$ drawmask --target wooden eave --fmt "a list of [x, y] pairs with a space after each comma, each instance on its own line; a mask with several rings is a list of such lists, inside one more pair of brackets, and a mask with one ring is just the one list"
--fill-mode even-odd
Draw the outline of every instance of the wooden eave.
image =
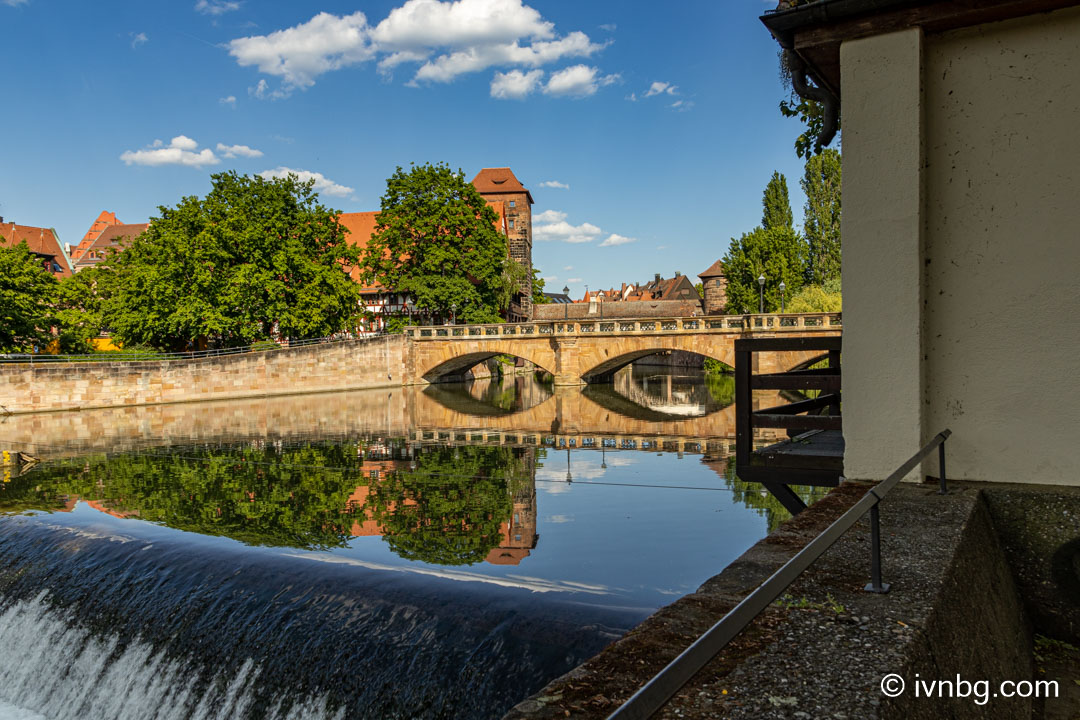
[[816, 79], [840, 99], [840, 45], [843, 41], [921, 27], [925, 33], [938, 33], [1052, 11], [1080, 4], [1080, 0], [821, 0], [762, 15], [761, 20], [784, 49], [792, 49], [806, 62]]

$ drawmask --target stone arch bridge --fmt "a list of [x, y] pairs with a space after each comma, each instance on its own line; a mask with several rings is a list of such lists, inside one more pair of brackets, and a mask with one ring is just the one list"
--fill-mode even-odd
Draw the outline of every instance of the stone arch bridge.
[[[647, 355], [676, 350], [692, 352], [734, 367], [734, 340], [743, 338], [840, 336], [842, 316], [838, 313], [787, 314], [643, 319], [575, 320], [486, 325], [459, 325], [407, 328], [403, 380], [407, 383], [431, 383], [462, 379], [473, 366], [498, 355], [519, 357], [552, 374], [556, 385], [574, 385], [609, 381], [616, 371]], [[754, 353], [756, 373], [782, 372], [807, 366], [822, 358], [821, 352], [788, 351], [772, 353]]]

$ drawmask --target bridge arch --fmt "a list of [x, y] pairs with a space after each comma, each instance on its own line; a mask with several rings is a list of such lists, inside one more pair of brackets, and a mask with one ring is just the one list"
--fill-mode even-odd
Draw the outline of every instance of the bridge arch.
[[554, 343], [533, 341], [519, 342], [499, 339], [477, 342], [415, 343], [413, 361], [415, 375], [430, 383], [444, 382], [460, 379], [472, 368], [489, 359], [502, 355], [521, 358], [530, 362], [539, 369], [553, 373], [556, 366]]

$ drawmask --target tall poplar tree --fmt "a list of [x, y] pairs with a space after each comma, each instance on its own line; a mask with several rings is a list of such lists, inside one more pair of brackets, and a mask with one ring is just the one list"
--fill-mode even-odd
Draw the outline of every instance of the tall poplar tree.
[[767, 230], [780, 227], [793, 228], [793, 214], [791, 209], [786, 179], [784, 175], [775, 170], [764, 192], [763, 206], [762, 227]]
[[[763, 297], [765, 312], [780, 311], [783, 298], [788, 300], [803, 286], [806, 258], [805, 240], [793, 229], [793, 219], [785, 177], [775, 171], [763, 194], [763, 214], [762, 225], [731, 240], [728, 251], [723, 260], [727, 282], [727, 313], [757, 313]], [[759, 286], [758, 279], [763, 275], [766, 283]], [[786, 285], [783, 294], [779, 288], [781, 281]]]
[[808, 244], [807, 273], [807, 283], [821, 285], [839, 280], [841, 267], [841, 155], [836, 149], [825, 149], [820, 154], [811, 156], [807, 160], [801, 186], [806, 196], [804, 215], [804, 234]]

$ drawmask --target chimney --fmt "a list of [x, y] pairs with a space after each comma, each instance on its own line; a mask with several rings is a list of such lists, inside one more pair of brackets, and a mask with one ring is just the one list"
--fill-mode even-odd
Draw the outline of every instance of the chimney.
[[660, 273], [656, 273], [655, 276], [655, 282], [659, 283], [658, 282], [661, 280], [661, 275]]
[[681, 273], [680, 271], [676, 271], [674, 275], [676, 277], [674, 278], [678, 278], [681, 277]]

